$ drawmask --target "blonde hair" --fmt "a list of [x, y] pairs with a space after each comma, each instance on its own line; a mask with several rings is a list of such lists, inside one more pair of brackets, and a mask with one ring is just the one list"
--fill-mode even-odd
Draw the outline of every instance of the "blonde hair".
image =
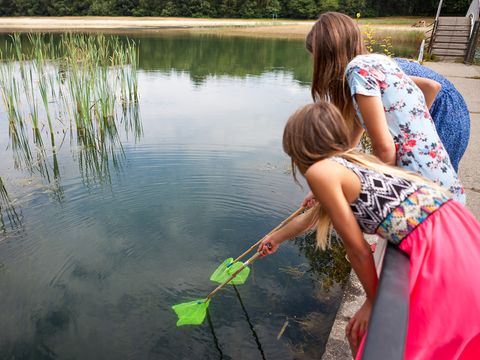
[[305, 45], [307, 49], [313, 56], [313, 72], [311, 90], [312, 97], [314, 101], [322, 100], [329, 101], [336, 105], [341, 112], [348, 125], [352, 129], [356, 118], [351, 93], [347, 82], [345, 78], [345, 71], [348, 64], [352, 59], [358, 55], [368, 53], [364, 45], [360, 29], [353, 19], [344, 14], [336, 12], [327, 12], [320, 15], [318, 19], [306, 37]]
[[[283, 138], [283, 150], [291, 157], [293, 177], [297, 182], [297, 169], [307, 169], [316, 162], [335, 156], [341, 157], [350, 162], [371, 170], [428, 186], [446, 195], [451, 196], [449, 192], [436, 184], [412, 172], [406, 171], [400, 168], [387, 165], [374, 156], [362, 153], [350, 148], [349, 133], [341, 114], [333, 104], [321, 100], [316, 103], [307, 105], [297, 110], [289, 119], [285, 127]], [[316, 224], [317, 234], [317, 244], [321, 249], [325, 249], [329, 243], [329, 235], [331, 227], [331, 220], [325, 209], [321, 205], [317, 205], [312, 214], [312, 224]]]

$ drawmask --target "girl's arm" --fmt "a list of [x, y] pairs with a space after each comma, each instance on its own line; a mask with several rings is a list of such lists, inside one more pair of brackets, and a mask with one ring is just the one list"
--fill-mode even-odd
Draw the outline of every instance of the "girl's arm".
[[364, 238], [361, 230], [345, 196], [344, 187], [349, 187], [350, 189], [356, 185], [352, 183], [352, 178], [353, 174], [346, 173], [345, 169], [342, 165], [334, 163], [330, 160], [325, 160], [312, 165], [308, 170], [306, 174], [306, 178], [309, 185], [318, 202], [325, 208], [331, 219], [332, 223], [343, 242], [350, 262], [365, 290], [368, 300], [372, 302], [375, 297], [378, 278], [375, 268], [373, 256], [370, 247]]
[[393, 139], [388, 128], [383, 106], [380, 98], [375, 96], [368, 96], [357, 94], [355, 94], [355, 98], [362, 116], [366, 128], [372, 142], [374, 154], [384, 162], [389, 165], [396, 165], [396, 151]]
[[[337, 164], [333, 165], [329, 159], [317, 163], [309, 168], [306, 174], [307, 181], [318, 201], [327, 211], [337, 232], [341, 237], [351, 264], [359, 279], [366, 293], [366, 301], [350, 320], [346, 328], [346, 334], [352, 344], [359, 343], [367, 329], [376, 292], [378, 279], [370, 247], [364, 239], [362, 232], [351, 210], [349, 203], [358, 196], [359, 188], [358, 179], [341, 165]], [[346, 199], [346, 194], [350, 194], [350, 201]]]
[[266, 237], [259, 246], [258, 251], [262, 253], [264, 256], [272, 253], [276, 251], [281, 243], [289, 239], [291, 239], [302, 234], [312, 227], [311, 218], [311, 214], [314, 209], [310, 209], [302, 214], [296, 217], [288, 223], [272, 234]]
[[363, 127], [356, 121], [354, 125], [354, 128], [351, 134], [351, 140], [350, 138], [351, 144], [349, 145], [353, 148], [355, 148], [359, 144], [364, 131]]
[[419, 77], [413, 76], [409, 76], [410, 78], [420, 89], [423, 92], [428, 109], [430, 109], [436, 97], [441, 89], [441, 84], [436, 81], [430, 79]]

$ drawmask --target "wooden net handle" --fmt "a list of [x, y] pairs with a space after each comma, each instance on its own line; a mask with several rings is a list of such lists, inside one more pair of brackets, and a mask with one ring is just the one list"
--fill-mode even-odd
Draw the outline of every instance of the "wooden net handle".
[[251, 257], [238, 269], [227, 279], [210, 293], [205, 299], [205, 302], [209, 300], [220, 290], [234, 278], [244, 269], [249, 265], [251, 264], [261, 256], [261, 253], [257, 252]]
[[291, 221], [291, 220], [299, 215], [304, 212], [305, 208], [305, 207], [302, 206], [293, 213], [287, 218], [284, 220], [272, 230], [267, 234], [259, 240], [243, 253], [239, 256], [233, 261], [232, 260], [232, 264], [240, 260], [247, 255], [254, 249], [267, 237]]

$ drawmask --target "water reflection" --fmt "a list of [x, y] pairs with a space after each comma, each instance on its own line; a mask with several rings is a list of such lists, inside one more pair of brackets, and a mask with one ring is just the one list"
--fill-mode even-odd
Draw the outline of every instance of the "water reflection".
[[309, 83], [311, 79], [310, 57], [303, 45], [303, 41], [279, 39], [264, 39], [229, 37], [221, 37], [213, 35], [189, 36], [180, 33], [172, 36], [144, 37], [136, 37], [140, 44], [140, 62], [139, 67], [145, 70], [158, 70], [169, 71], [174, 68], [177, 72], [187, 72], [195, 85], [202, 85], [208, 77], [225, 75], [242, 78], [250, 76], [259, 76], [268, 72], [291, 73], [295, 80], [303, 84]]
[[[178, 328], [170, 305], [208, 293], [213, 288], [208, 276], [224, 258], [238, 254], [285, 218], [299, 203], [305, 194], [292, 183], [288, 160], [281, 150], [281, 135], [286, 118], [297, 106], [310, 101], [309, 88], [298, 80], [290, 70], [273, 68], [266, 62], [264, 70], [257, 69], [251, 53], [252, 72], [248, 72], [248, 61], [242, 59], [245, 75], [220, 73], [204, 52], [207, 67], [198, 73], [206, 76], [194, 83], [182, 56], [177, 63], [162, 63], [157, 52], [155, 61], [146, 59], [148, 52], [142, 52], [140, 39], [140, 63], [151, 61], [153, 69], [138, 69], [138, 104], [125, 110], [119, 102], [114, 125], [76, 126], [76, 106], [62, 107], [61, 115], [52, 118], [58, 127], [51, 133], [45, 111], [39, 110], [39, 118], [45, 119], [45, 127], [38, 127], [42, 136], [46, 172], [40, 172], [31, 119], [15, 124], [18, 138], [27, 140], [29, 150], [22, 150], [21, 140], [14, 151], [9, 133], [10, 121], [8, 109], [0, 114], [0, 142], [11, 147], [0, 147], [0, 170], [16, 207], [20, 207], [24, 231], [16, 238], [0, 235], [0, 300], [3, 310], [0, 314], [0, 358], [188, 359], [192, 357], [233, 359], [256, 358], [294, 359], [316, 356], [322, 352], [341, 294], [341, 284], [333, 280], [328, 293], [324, 290], [321, 266], [331, 264], [326, 260], [307, 276], [291, 277], [281, 268], [311, 269], [308, 258], [291, 242], [277, 255], [255, 263], [249, 281], [239, 289], [228, 288], [212, 302], [209, 310], [210, 326]], [[47, 63], [42, 69], [68, 83], [68, 71]], [[280, 62], [276, 46], [304, 46], [299, 43], [287, 42], [281, 45], [265, 45]], [[54, 198], [56, 179], [61, 189], [62, 201]], [[29, 106], [22, 101], [21, 115], [24, 119]], [[287, 318], [289, 323], [279, 341], [278, 336]], [[52, 111], [60, 104], [53, 102], [47, 104]], [[217, 46], [222, 48], [222, 39], [214, 39]], [[202, 49], [190, 38], [192, 48]], [[211, 56], [220, 56], [223, 51], [215, 51]], [[163, 39], [159, 39], [158, 48], [164, 46]], [[225, 49], [235, 48], [227, 42]]]
[[351, 267], [345, 256], [346, 254], [345, 249], [341, 241], [335, 233], [332, 233], [331, 244], [331, 248], [325, 251], [319, 250], [316, 244], [316, 232], [309, 232], [306, 236], [295, 239], [295, 243], [308, 261], [309, 268], [303, 272], [297, 269], [292, 269], [291, 273], [295, 276], [301, 275], [302, 276], [306, 273], [310, 273], [315, 275], [314, 277], [316, 281], [320, 281], [324, 291], [328, 292], [335, 284], [344, 283], [347, 279], [350, 273]]
[[237, 286], [233, 285], [234, 290], [240, 304], [243, 313], [251, 331], [253, 337], [257, 345], [258, 349], [259, 352], [263, 360], [265, 360], [266, 359], [259, 336], [254, 328], [254, 326], [251, 321], [245, 306], [243, 302], [239, 292]]

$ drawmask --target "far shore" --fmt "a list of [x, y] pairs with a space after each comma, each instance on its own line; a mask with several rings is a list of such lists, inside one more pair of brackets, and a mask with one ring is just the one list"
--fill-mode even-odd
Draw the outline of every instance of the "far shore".
[[[0, 32], [6, 33], [15, 32], [37, 32], [41, 31], [52, 32], [74, 31], [83, 32], [98, 32], [122, 34], [131, 33], [138, 33], [153, 34], [161, 32], [178, 32], [215, 33], [220, 35], [295, 38], [304, 38], [312, 26], [314, 21], [274, 19], [214, 19], [147, 17], [79, 17], [0, 17]], [[380, 18], [370, 20], [372, 25], [379, 30], [408, 32], [412, 31], [423, 32], [428, 28], [423, 26], [419, 27], [411, 26], [424, 19], [428, 25], [430, 19], [414, 18]], [[368, 19], [362, 19], [360, 25], [370, 23]]]

